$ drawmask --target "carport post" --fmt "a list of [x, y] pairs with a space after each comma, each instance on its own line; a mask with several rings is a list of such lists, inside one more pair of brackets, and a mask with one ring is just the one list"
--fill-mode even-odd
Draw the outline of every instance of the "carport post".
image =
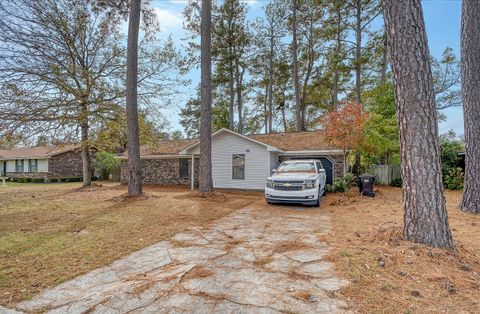
[[195, 173], [195, 169], [194, 154], [192, 154], [191, 157], [191, 190], [194, 190], [194, 181]]

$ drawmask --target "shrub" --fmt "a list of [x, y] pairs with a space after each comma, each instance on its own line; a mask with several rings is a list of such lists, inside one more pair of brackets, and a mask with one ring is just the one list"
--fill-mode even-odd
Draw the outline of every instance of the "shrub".
[[357, 181], [354, 175], [355, 174], [350, 173], [346, 173], [343, 179], [345, 183], [347, 188], [349, 188], [353, 186], [357, 185]]
[[449, 170], [448, 174], [445, 177], [444, 183], [445, 185], [448, 189], [457, 190], [463, 189], [464, 178], [464, 174], [461, 168], [454, 168], [450, 170]]
[[35, 183], [41, 183], [45, 182], [45, 179], [43, 178], [32, 178], [32, 182]]
[[22, 177], [17, 177], [16, 180], [16, 182], [20, 183], [24, 183], [28, 182], [25, 180], [28, 178]]
[[120, 160], [115, 158], [114, 155], [104, 151], [101, 151], [96, 154], [94, 159], [93, 161], [94, 167], [100, 171], [101, 175], [100, 175], [103, 180], [107, 180], [109, 177], [110, 173], [112, 173], [116, 169], [120, 167]]
[[391, 181], [390, 185], [396, 187], [402, 187], [402, 179], [400, 178], [395, 178]]
[[344, 178], [340, 179], [335, 179], [333, 185], [333, 191], [336, 192], [346, 192], [348, 188], [347, 185], [347, 184]]
[[328, 184], [327, 183], [326, 188], [327, 192], [334, 192], [333, 187], [332, 185]]

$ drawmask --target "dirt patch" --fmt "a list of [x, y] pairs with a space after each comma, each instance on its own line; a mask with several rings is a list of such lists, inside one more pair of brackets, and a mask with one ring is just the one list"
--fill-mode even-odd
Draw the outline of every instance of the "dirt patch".
[[160, 196], [149, 193], [142, 193], [141, 195], [135, 196], [130, 196], [127, 192], [123, 194], [109, 199], [106, 201], [117, 203], [131, 202], [135, 202], [139, 201], [146, 200], [153, 198], [159, 198]]
[[253, 264], [256, 266], [258, 266], [262, 267], [272, 262], [273, 261], [273, 257], [271, 256], [266, 256], [264, 257], [260, 257], [255, 260]]
[[403, 240], [402, 217], [403, 216], [401, 188], [379, 187], [375, 198], [360, 197], [354, 189], [343, 195], [329, 195], [330, 202], [322, 210], [331, 212], [333, 227], [333, 235], [321, 238], [332, 247], [329, 259], [334, 263], [339, 275], [349, 280], [351, 284], [344, 289], [341, 293], [351, 300], [357, 310], [362, 313], [437, 313], [480, 312], [480, 241], [478, 241], [478, 228], [480, 216], [462, 213], [458, 208], [461, 192], [447, 190], [446, 195], [449, 221], [457, 248], [451, 251], [432, 248]]
[[225, 194], [217, 192], [200, 193], [198, 192], [192, 192], [190, 193], [181, 195], [176, 197], [178, 199], [189, 199], [197, 201], [216, 202], [221, 202], [223, 203], [227, 201], [227, 197]]

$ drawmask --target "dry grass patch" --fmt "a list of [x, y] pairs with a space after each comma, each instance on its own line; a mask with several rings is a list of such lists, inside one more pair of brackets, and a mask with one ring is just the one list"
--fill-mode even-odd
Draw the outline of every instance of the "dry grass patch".
[[182, 277], [182, 282], [185, 281], [193, 279], [206, 278], [211, 276], [215, 273], [210, 269], [203, 266], [195, 266]]
[[334, 263], [340, 276], [350, 280], [352, 284], [341, 291], [360, 313], [457, 313], [461, 312], [476, 313], [480, 312], [480, 245], [478, 235], [480, 216], [462, 213], [458, 208], [461, 192], [457, 191], [446, 191], [446, 195], [450, 226], [458, 248], [452, 251], [432, 248], [403, 240], [402, 219], [402, 205], [401, 188], [382, 187], [378, 190], [376, 198], [360, 197], [355, 189], [344, 195], [332, 194], [328, 196], [329, 202], [324, 202], [323, 210], [331, 213], [333, 225], [333, 236], [321, 238], [328, 242], [333, 248], [329, 257]]
[[295, 240], [293, 241], [289, 241], [281, 242], [276, 245], [275, 246], [273, 252], [276, 253], [284, 253], [290, 251], [312, 248], [312, 246], [301, 241]]
[[256, 266], [262, 267], [272, 262], [273, 261], [273, 257], [271, 256], [263, 256], [265, 257], [260, 257], [256, 259], [255, 260], [253, 264]]
[[30, 298], [44, 289], [53, 286], [111, 262], [132, 252], [160, 241], [170, 239], [173, 235], [190, 227], [201, 226], [207, 227], [214, 221], [259, 199], [248, 196], [229, 194], [224, 202], [210, 201], [203, 201], [183, 196], [192, 193], [186, 188], [145, 186], [146, 195], [152, 196], [142, 200], [115, 201], [125, 193], [126, 187], [118, 184], [102, 183], [103, 186], [79, 190], [80, 183], [52, 184], [30, 184], [9, 184], [0, 196], [0, 305], [13, 306], [16, 302]]

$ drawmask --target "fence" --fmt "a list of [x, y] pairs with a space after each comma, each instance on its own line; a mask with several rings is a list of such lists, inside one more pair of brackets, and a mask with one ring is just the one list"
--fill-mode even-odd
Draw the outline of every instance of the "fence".
[[375, 179], [375, 183], [385, 185], [389, 185], [393, 179], [400, 178], [401, 174], [400, 165], [375, 165], [370, 169], [370, 173], [376, 177]]

